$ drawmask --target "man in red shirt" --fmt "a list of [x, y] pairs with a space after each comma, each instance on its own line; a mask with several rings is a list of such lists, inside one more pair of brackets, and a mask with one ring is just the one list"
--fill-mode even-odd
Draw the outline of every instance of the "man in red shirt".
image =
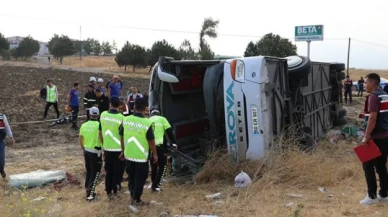
[[[372, 73], [367, 75], [365, 81], [365, 89], [367, 93], [370, 93], [365, 103], [365, 116], [367, 124], [364, 137], [361, 144], [367, 146], [369, 140], [373, 140], [378, 147], [382, 154], [383, 155], [379, 157], [364, 163], [363, 166], [368, 189], [368, 194], [364, 199], [360, 201], [360, 205], [370, 205], [380, 202], [388, 202], [388, 175], [386, 166], [388, 153], [388, 95], [379, 88], [380, 77], [377, 73]], [[380, 190], [378, 195], [377, 193], [377, 184], [375, 171], [378, 173], [380, 182]]]

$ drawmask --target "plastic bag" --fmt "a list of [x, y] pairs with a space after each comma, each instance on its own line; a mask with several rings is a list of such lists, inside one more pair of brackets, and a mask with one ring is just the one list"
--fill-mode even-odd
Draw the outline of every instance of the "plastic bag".
[[9, 182], [12, 187], [19, 188], [19, 189], [24, 187], [27, 188], [31, 188], [39, 186], [48, 184], [54, 182], [64, 180], [66, 177], [66, 172], [63, 170], [48, 171], [42, 170], [38, 170], [28, 173], [18, 174], [14, 175], [10, 175], [10, 180]]
[[252, 183], [251, 179], [248, 174], [242, 171], [241, 172], [241, 173], [236, 176], [235, 179], [235, 187], [244, 187], [248, 186]]

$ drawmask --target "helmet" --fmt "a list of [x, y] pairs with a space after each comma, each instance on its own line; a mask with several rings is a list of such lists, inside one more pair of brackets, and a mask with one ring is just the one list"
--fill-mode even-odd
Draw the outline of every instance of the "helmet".
[[95, 77], [90, 77], [89, 81], [91, 82], [94, 81], [95, 83], [96, 79]]
[[102, 78], [98, 78], [97, 82], [101, 83], [102, 81], [103, 83], [103, 79]]

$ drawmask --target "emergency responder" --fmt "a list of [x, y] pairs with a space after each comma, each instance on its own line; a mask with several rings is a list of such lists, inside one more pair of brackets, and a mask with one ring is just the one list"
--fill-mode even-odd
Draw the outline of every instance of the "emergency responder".
[[96, 95], [94, 91], [94, 86], [90, 84], [89, 86], [88, 84], [88, 90], [85, 94], [84, 99], [84, 109], [86, 112], [87, 120], [89, 120], [90, 119], [89, 110], [92, 107], [96, 104]]
[[165, 174], [167, 166], [167, 159], [166, 152], [167, 142], [164, 138], [165, 132], [167, 135], [169, 140], [172, 144], [173, 148], [177, 148], [176, 141], [173, 131], [170, 124], [166, 118], [160, 115], [159, 110], [152, 110], [150, 120], [154, 123], [154, 127], [155, 143], [157, 151], [158, 157], [158, 161], [156, 164], [152, 163], [151, 166], [152, 173], [151, 171], [152, 188], [151, 186], [153, 192], [161, 192], [161, 184]]
[[153, 159], [153, 163], [157, 163], [158, 159], [153, 130], [153, 124], [151, 120], [147, 119], [144, 115], [146, 112], [146, 103], [144, 98], [137, 98], [134, 105], [135, 113], [132, 115], [125, 117], [123, 123], [120, 128], [121, 144], [122, 152], [120, 156], [121, 159], [126, 159], [126, 169], [128, 176], [128, 188], [130, 192], [133, 206], [142, 206], [147, 205], [150, 203], [142, 202], [141, 198], [146, 180], [148, 176], [149, 167], [148, 162], [151, 148]]
[[102, 165], [101, 146], [101, 142], [99, 138], [99, 124], [98, 120], [99, 115], [99, 111], [97, 107], [92, 107], [88, 111], [91, 119], [85, 123], [81, 125], [79, 136], [80, 144], [83, 151], [86, 171], [85, 188], [87, 196], [86, 195], [88, 201], [94, 200], [96, 196], [95, 189], [96, 191], [96, 186], [101, 170]]
[[89, 84], [93, 86], [95, 88], [97, 86], [96, 81], [98, 80], [94, 77], [90, 77], [89, 82]]
[[10, 139], [10, 146], [11, 148], [14, 144], [14, 141], [11, 129], [5, 115], [0, 113], [0, 174], [4, 180], [6, 178], [6, 174], [4, 169], [5, 167], [5, 143], [4, 141], [7, 135]]
[[79, 86], [79, 83], [74, 83], [73, 87], [69, 92], [67, 98], [67, 103], [70, 108], [71, 108], [72, 116], [72, 128], [77, 130], [78, 129], [77, 124], [77, 120], [79, 109], [79, 94], [78, 90]]
[[101, 115], [104, 111], [108, 111], [109, 109], [109, 100], [107, 96], [102, 92], [100, 88], [96, 88], [95, 92], [96, 96], [96, 102], [95, 107], [96, 105], [99, 109]]
[[352, 91], [353, 83], [349, 76], [346, 76], [346, 79], [344, 83], [345, 99], [345, 103], [348, 104], [348, 98], [347, 98], [349, 95], [349, 104], [352, 104]]
[[47, 80], [46, 91], [46, 104], [43, 118], [46, 119], [49, 108], [53, 105], [56, 112], [57, 118], [58, 119], [59, 119], [59, 115], [58, 104], [58, 94], [57, 87], [54, 85], [53, 85], [51, 80]]
[[103, 81], [104, 82], [102, 78], [98, 78], [97, 83], [98, 81], [96, 88], [97, 89], [98, 87], [101, 91], [101, 92], [105, 94], [106, 93], [106, 89], [105, 89], [104, 85]]
[[118, 110], [120, 103], [119, 98], [115, 96], [110, 99], [110, 110], [102, 113], [100, 117], [100, 139], [103, 145], [104, 155], [105, 168], [106, 172], [105, 183], [106, 191], [109, 199], [113, 199], [117, 196], [118, 186], [117, 187], [118, 180], [121, 180], [120, 176], [120, 172], [125, 165], [125, 161], [123, 161], [119, 158], [121, 151], [121, 145], [120, 141], [119, 128], [123, 121], [124, 117]]

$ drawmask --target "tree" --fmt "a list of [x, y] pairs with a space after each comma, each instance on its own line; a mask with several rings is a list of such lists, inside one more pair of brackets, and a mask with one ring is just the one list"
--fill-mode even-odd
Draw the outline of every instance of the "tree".
[[117, 45], [115, 40], [113, 40], [112, 44], [111, 49], [114, 50], [115, 54], [117, 54]]
[[20, 54], [20, 57], [23, 57], [25, 61], [26, 60], [33, 56], [35, 53], [39, 52], [40, 46], [40, 45], [38, 41], [33, 39], [31, 36], [27, 36], [21, 41], [16, 49], [17, 49], [18, 54]]
[[13, 58], [17, 61], [18, 59], [19, 57], [20, 59], [21, 55], [18, 50], [17, 48], [13, 48], [9, 50], [11, 51], [10, 52]]
[[249, 42], [246, 49], [244, 53], [244, 57], [254, 56], [258, 53], [257, 46], [252, 42], [253, 41]]
[[0, 33], [0, 51], [3, 50], [8, 50], [10, 45], [8, 41], [5, 37], [5, 36]]
[[197, 55], [195, 51], [191, 46], [191, 44], [186, 38], [182, 43], [178, 50], [179, 53], [181, 58], [187, 60], [193, 60], [198, 59]]
[[147, 66], [148, 65], [153, 66], [158, 60], [160, 56], [165, 56], [172, 57], [175, 59], [182, 59], [180, 58], [180, 54], [178, 51], [174, 46], [170, 44], [165, 40], [163, 39], [162, 41], [158, 41], [154, 42], [150, 50], [148, 50]]
[[204, 37], [207, 36], [210, 38], [217, 38], [217, 33], [216, 29], [218, 26], [219, 22], [218, 20], [214, 20], [211, 18], [205, 18], [205, 19], [202, 25], [200, 33], [200, 49], [199, 53], [201, 57], [202, 60], [209, 59], [213, 59], [214, 57], [214, 53], [212, 52], [210, 47], [206, 42]]
[[298, 54], [297, 53], [297, 46], [291, 43], [288, 39], [280, 37], [279, 35], [268, 33], [262, 38], [252, 46], [253, 42], [249, 43], [244, 54], [245, 57], [250, 56], [254, 56], [263, 55], [267, 56], [284, 57], [294, 55]]
[[125, 45], [123, 47], [117, 54], [115, 60], [119, 67], [125, 66], [124, 70], [126, 71], [126, 67], [128, 66], [132, 66], [133, 68], [133, 72], [135, 72], [135, 68], [138, 67], [142, 67], [146, 66], [146, 59], [147, 53], [145, 48], [138, 45], [131, 44], [127, 41]]
[[76, 53], [75, 47], [73, 41], [71, 41], [69, 37], [64, 35], [60, 36], [59, 36], [55, 34], [53, 38], [52, 37], [48, 43], [49, 50], [52, 55], [57, 59], [59, 59], [60, 63], [61, 64], [62, 64], [64, 55], [65, 56], [72, 55]]
[[101, 46], [101, 49], [104, 56], [110, 55], [114, 54], [112, 52], [112, 47], [109, 42], [103, 42]]
[[84, 41], [83, 45], [83, 49], [86, 54], [90, 55], [92, 53], [93, 49], [92, 50], [93, 40], [95, 39], [89, 38], [85, 41]]
[[102, 48], [100, 42], [96, 40], [93, 40], [92, 45], [92, 53], [95, 55], [100, 55], [102, 51]]

